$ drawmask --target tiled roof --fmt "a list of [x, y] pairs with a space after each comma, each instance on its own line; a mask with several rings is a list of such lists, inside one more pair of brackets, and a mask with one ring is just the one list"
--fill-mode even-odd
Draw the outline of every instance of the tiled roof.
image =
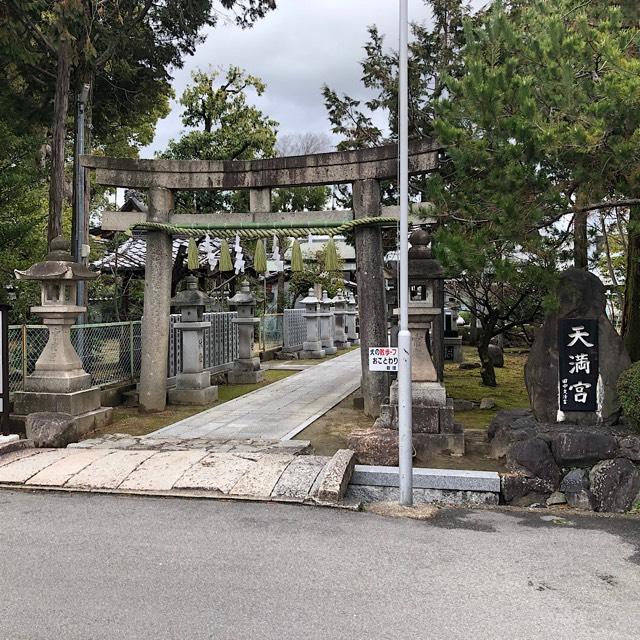
[[[117, 251], [117, 263], [118, 271], [144, 271], [145, 267], [146, 251], [146, 242], [144, 237], [133, 237], [128, 239], [120, 245]], [[102, 259], [93, 262], [94, 267], [104, 272], [112, 272], [116, 266], [116, 251], [108, 252]], [[172, 248], [172, 260], [175, 261], [178, 251], [181, 246], [187, 246], [189, 240], [181, 238], [174, 238]], [[201, 266], [207, 264], [207, 255], [205, 250], [200, 245], [199, 249], [200, 261]], [[212, 242], [216, 247], [214, 254], [217, 258], [218, 254], [218, 242], [212, 238]]]

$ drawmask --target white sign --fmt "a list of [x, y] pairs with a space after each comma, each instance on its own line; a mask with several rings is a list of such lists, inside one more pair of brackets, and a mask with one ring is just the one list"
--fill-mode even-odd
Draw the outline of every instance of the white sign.
[[369, 347], [369, 371], [398, 371], [399, 353], [399, 349], [396, 347]]

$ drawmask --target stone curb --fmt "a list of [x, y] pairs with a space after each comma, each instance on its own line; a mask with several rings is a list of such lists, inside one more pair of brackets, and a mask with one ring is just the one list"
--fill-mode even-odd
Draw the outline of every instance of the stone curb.
[[[413, 472], [413, 488], [418, 489], [431, 489], [461, 491], [472, 491], [500, 493], [500, 475], [496, 472], [474, 471], [466, 470], [431, 469], [415, 468]], [[356, 465], [350, 482], [355, 485], [395, 487], [399, 487], [399, 468], [388, 466]]]
[[24, 449], [33, 448], [34, 446], [33, 441], [28, 439], [20, 439], [16, 440], [13, 440], [9, 442], [0, 442], [0, 457], [6, 454], [16, 451]]
[[335, 453], [322, 472], [316, 489], [312, 492], [313, 496], [317, 501], [327, 503], [337, 503], [344, 497], [355, 467], [355, 459], [354, 452], [348, 449], [341, 449]]

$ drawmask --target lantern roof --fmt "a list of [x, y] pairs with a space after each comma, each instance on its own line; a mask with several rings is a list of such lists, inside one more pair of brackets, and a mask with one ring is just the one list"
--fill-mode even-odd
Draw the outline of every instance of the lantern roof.
[[409, 278], [444, 279], [444, 270], [441, 263], [437, 259], [433, 257], [432, 246], [432, 236], [426, 229], [418, 228], [411, 233], [409, 240], [411, 247], [408, 252], [409, 268]]
[[309, 288], [308, 293], [308, 295], [300, 301], [303, 304], [317, 304], [319, 301], [315, 294], [315, 292], [313, 288]]
[[228, 301], [229, 304], [234, 306], [254, 304], [256, 300], [250, 290], [249, 282], [247, 280], [243, 280], [240, 286], [240, 290], [231, 298]]
[[206, 306], [214, 303], [216, 301], [207, 295], [199, 289], [197, 276], [189, 275], [184, 280], [186, 286], [173, 297], [170, 302], [171, 305], [178, 308], [197, 306]]
[[52, 240], [49, 253], [45, 257], [44, 261], [34, 264], [24, 271], [14, 270], [17, 280], [33, 280], [37, 281], [58, 280], [70, 280], [74, 281], [91, 280], [97, 278], [99, 274], [90, 270], [84, 265], [74, 261], [70, 251], [70, 242], [61, 235]]

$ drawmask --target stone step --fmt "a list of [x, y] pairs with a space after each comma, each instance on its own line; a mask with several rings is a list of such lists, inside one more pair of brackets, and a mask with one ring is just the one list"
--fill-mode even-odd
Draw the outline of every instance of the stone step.
[[278, 449], [268, 448], [228, 452], [212, 452], [203, 447], [171, 450], [69, 447], [65, 449], [46, 449], [24, 448], [0, 454], [0, 487], [93, 492], [129, 493], [158, 495], [216, 497], [310, 503], [338, 504], [343, 498], [353, 470], [353, 453], [345, 449], [332, 457], [297, 455], [298, 451], [287, 447]]

